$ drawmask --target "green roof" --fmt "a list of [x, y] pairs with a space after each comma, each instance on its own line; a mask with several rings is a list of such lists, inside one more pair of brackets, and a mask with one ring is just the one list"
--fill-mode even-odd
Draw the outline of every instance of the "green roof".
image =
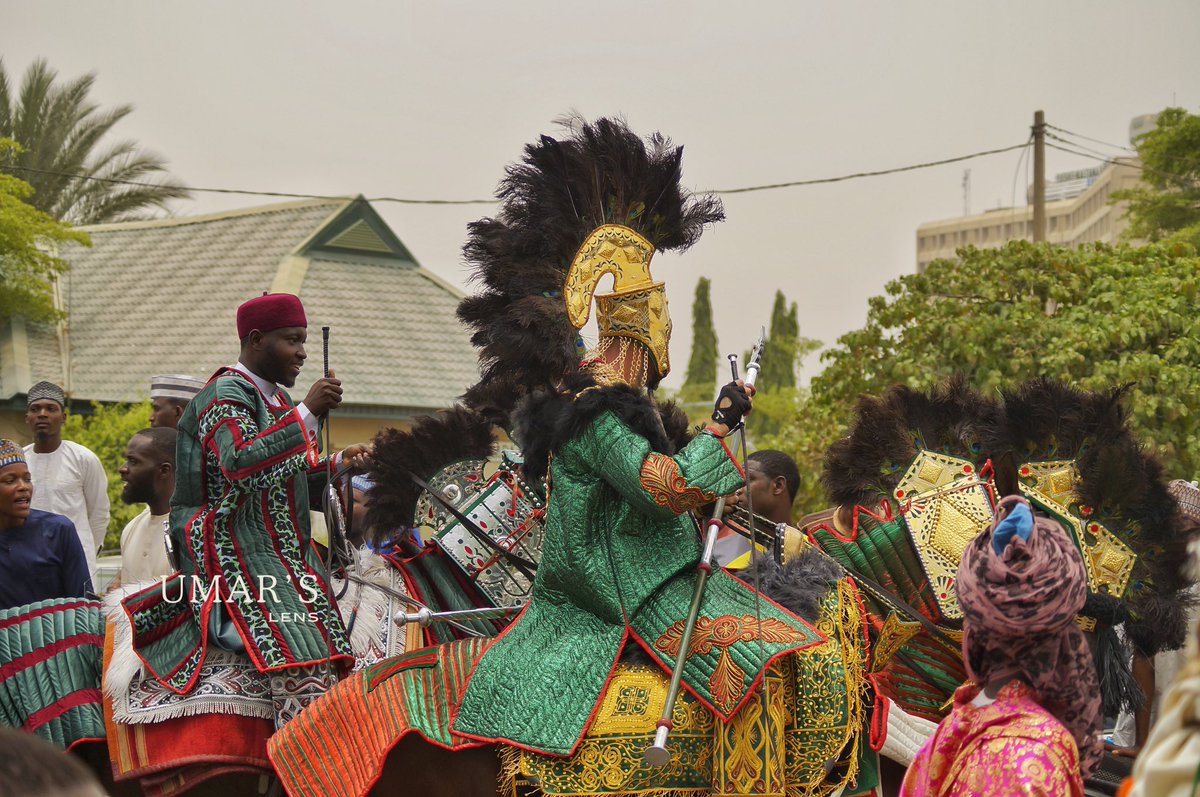
[[144, 400], [155, 373], [186, 373], [205, 377], [238, 358], [235, 317], [238, 304], [267, 290], [297, 293], [305, 304], [309, 322], [308, 362], [293, 392], [298, 400], [321, 369], [321, 326], [331, 326], [330, 365], [345, 384], [344, 406], [369, 414], [400, 416], [449, 406], [478, 376], [476, 353], [454, 311], [462, 294], [420, 266], [364, 198], [297, 201], [204, 216], [84, 227], [94, 244], [89, 248], [72, 245], [60, 254], [72, 265], [59, 288], [70, 317], [68, 331], [14, 320], [0, 330], [0, 400], [14, 397], [42, 378], [64, 384], [64, 352], [69, 348], [70, 391], [74, 399], [109, 402]]

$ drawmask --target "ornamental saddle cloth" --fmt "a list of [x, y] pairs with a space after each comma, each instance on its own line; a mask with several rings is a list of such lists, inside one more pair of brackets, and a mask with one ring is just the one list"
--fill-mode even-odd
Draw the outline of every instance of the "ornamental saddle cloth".
[[[484, 654], [473, 671], [454, 724], [455, 733], [482, 741], [502, 741], [552, 755], [569, 755], [578, 745], [630, 636], [668, 673], [672, 670], [695, 593], [702, 545], [690, 512], [742, 486], [744, 477], [721, 437], [703, 432], [672, 456], [657, 452], [615, 412], [605, 411], [559, 447], [551, 465], [551, 484], [542, 554], [529, 605]], [[683, 686], [722, 720], [727, 720], [748, 700], [771, 660], [824, 641], [824, 636], [810, 625], [720, 569], [707, 580], [683, 674]]]
[[[535, 623], [514, 623], [486, 653], [504, 655], [510, 672], [513, 658], [521, 659], [529, 681], [515, 684], [489, 679], [471, 686], [486, 686], [490, 699], [474, 701], [472, 715], [466, 715], [466, 700], [454, 723], [455, 734], [487, 741], [505, 741], [533, 751], [555, 755], [569, 755], [578, 746], [615, 667], [625, 633], [619, 626], [598, 634], [591, 629], [562, 624], [549, 634], [544, 625], [564, 617], [548, 616], [544, 606]], [[718, 570], [709, 579], [683, 673], [684, 688], [723, 721], [727, 721], [747, 702], [771, 661], [786, 654], [825, 642], [823, 634], [765, 597], [760, 596], [728, 574]], [[648, 602], [630, 620], [629, 632], [668, 675], [674, 665], [695, 583], [693, 573], [682, 573], [664, 585], [656, 600]], [[555, 688], [555, 698], [539, 705], [522, 700], [522, 686], [535, 680]], [[537, 637], [538, 646], [523, 645], [518, 636], [501, 650], [500, 643], [524, 630]]]

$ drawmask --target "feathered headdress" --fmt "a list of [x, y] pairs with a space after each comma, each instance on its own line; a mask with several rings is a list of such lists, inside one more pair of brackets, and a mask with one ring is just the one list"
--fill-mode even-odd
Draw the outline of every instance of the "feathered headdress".
[[[921, 471], [952, 473], [943, 466], [957, 462], [964, 473], [976, 472], [991, 460], [998, 493], [1023, 493], [1038, 509], [1059, 521], [1081, 548], [1089, 581], [1089, 600], [1081, 615], [1102, 633], [1097, 657], [1106, 704], [1110, 709], [1133, 700], [1132, 684], [1110, 627], [1124, 623], [1129, 640], [1146, 655], [1183, 643], [1187, 580], [1179, 565], [1186, 559], [1185, 521], [1163, 480], [1161, 465], [1141, 447], [1128, 427], [1123, 388], [1092, 392], [1079, 390], [1056, 380], [1039, 378], [1002, 393], [1002, 402], [990, 400], [956, 379], [925, 394], [897, 385], [878, 398], [862, 397], [850, 434], [829, 448], [822, 480], [837, 503], [876, 508], [882, 499], [906, 519], [921, 518], [921, 506], [910, 502], [942, 484], [928, 484]], [[932, 540], [932, 548], [946, 547], [949, 536]], [[915, 492], [905, 488], [910, 484], [922, 485]], [[939, 557], [919, 552], [924, 560]]]
[[471, 224], [464, 252], [481, 290], [459, 304], [458, 316], [474, 330], [473, 341], [480, 351], [482, 379], [464, 395], [465, 402], [507, 414], [521, 395], [538, 388], [554, 388], [577, 372], [584, 353], [576, 325], [569, 316], [564, 288], [582, 245], [603, 225], [626, 227], [656, 250], [684, 250], [697, 241], [705, 225], [724, 219], [720, 201], [713, 197], [694, 197], [680, 185], [682, 149], [657, 132], [644, 139], [632, 132], [622, 120], [603, 118], [590, 123], [573, 116], [564, 123], [570, 135], [561, 140], [546, 136], [526, 147], [524, 159], [510, 167], [496, 194], [502, 203], [497, 215]]
[[[719, 199], [693, 196], [680, 185], [682, 149], [657, 132], [643, 140], [621, 120], [603, 118], [590, 123], [573, 116], [564, 122], [569, 135], [561, 140], [546, 136], [526, 147], [523, 159], [509, 168], [496, 193], [501, 205], [496, 216], [471, 223], [464, 253], [480, 290], [460, 303], [457, 314], [473, 330], [472, 343], [480, 350], [481, 380], [465, 392], [462, 405], [442, 414], [417, 419], [409, 431], [386, 430], [377, 437], [371, 474], [377, 483], [368, 500], [367, 523], [381, 533], [411, 523], [419, 491], [409, 474], [426, 479], [446, 464], [460, 459], [486, 459], [494, 447], [493, 425], [511, 428], [511, 415], [521, 397], [541, 388], [555, 390], [566, 381], [578, 379], [583, 352], [576, 326], [568, 312], [566, 284], [583, 246], [604, 225], [619, 225], [654, 250], [685, 250], [697, 240], [705, 226], [724, 218]], [[590, 274], [583, 274], [588, 304], [609, 252], [601, 251]]]

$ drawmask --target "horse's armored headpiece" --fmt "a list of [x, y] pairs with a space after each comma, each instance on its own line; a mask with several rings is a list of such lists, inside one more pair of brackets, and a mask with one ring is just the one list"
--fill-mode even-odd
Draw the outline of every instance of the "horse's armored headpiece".
[[[496, 216], [473, 223], [464, 251], [483, 290], [461, 302], [458, 315], [475, 330], [473, 341], [479, 347], [483, 378], [465, 397], [469, 404], [507, 410], [520, 394], [541, 387], [556, 388], [579, 372], [584, 353], [579, 331], [589, 318], [594, 297], [602, 350], [608, 341], [644, 353], [646, 383], [654, 386], [669, 370], [668, 345], [671, 327], [663, 283], [652, 280], [649, 261], [656, 250], [685, 250], [698, 239], [705, 225], [724, 218], [719, 199], [693, 196], [680, 186], [682, 149], [657, 133], [643, 139], [618, 120], [603, 118], [590, 123], [573, 117], [564, 123], [570, 135], [562, 140], [546, 136], [526, 147], [524, 159], [510, 167], [496, 194], [502, 203]], [[615, 288], [609, 293], [596, 293], [604, 275], [612, 275]]]

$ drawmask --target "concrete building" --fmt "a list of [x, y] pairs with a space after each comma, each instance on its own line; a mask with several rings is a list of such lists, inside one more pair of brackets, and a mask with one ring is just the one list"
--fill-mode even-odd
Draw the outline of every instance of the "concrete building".
[[[1115, 191], [1135, 187], [1141, 179], [1140, 161], [1132, 158], [1121, 158], [1101, 169], [1079, 170], [1060, 174], [1046, 187], [1047, 242], [1071, 246], [1093, 242], [1114, 243], [1128, 224], [1124, 219], [1125, 203], [1110, 204], [1107, 199]], [[1032, 204], [1023, 207], [999, 208], [975, 215], [925, 223], [917, 228], [916, 239], [918, 272], [923, 271], [931, 261], [940, 258], [953, 258], [958, 247], [973, 245], [979, 248], [996, 248], [1013, 239], [1032, 240]]]

